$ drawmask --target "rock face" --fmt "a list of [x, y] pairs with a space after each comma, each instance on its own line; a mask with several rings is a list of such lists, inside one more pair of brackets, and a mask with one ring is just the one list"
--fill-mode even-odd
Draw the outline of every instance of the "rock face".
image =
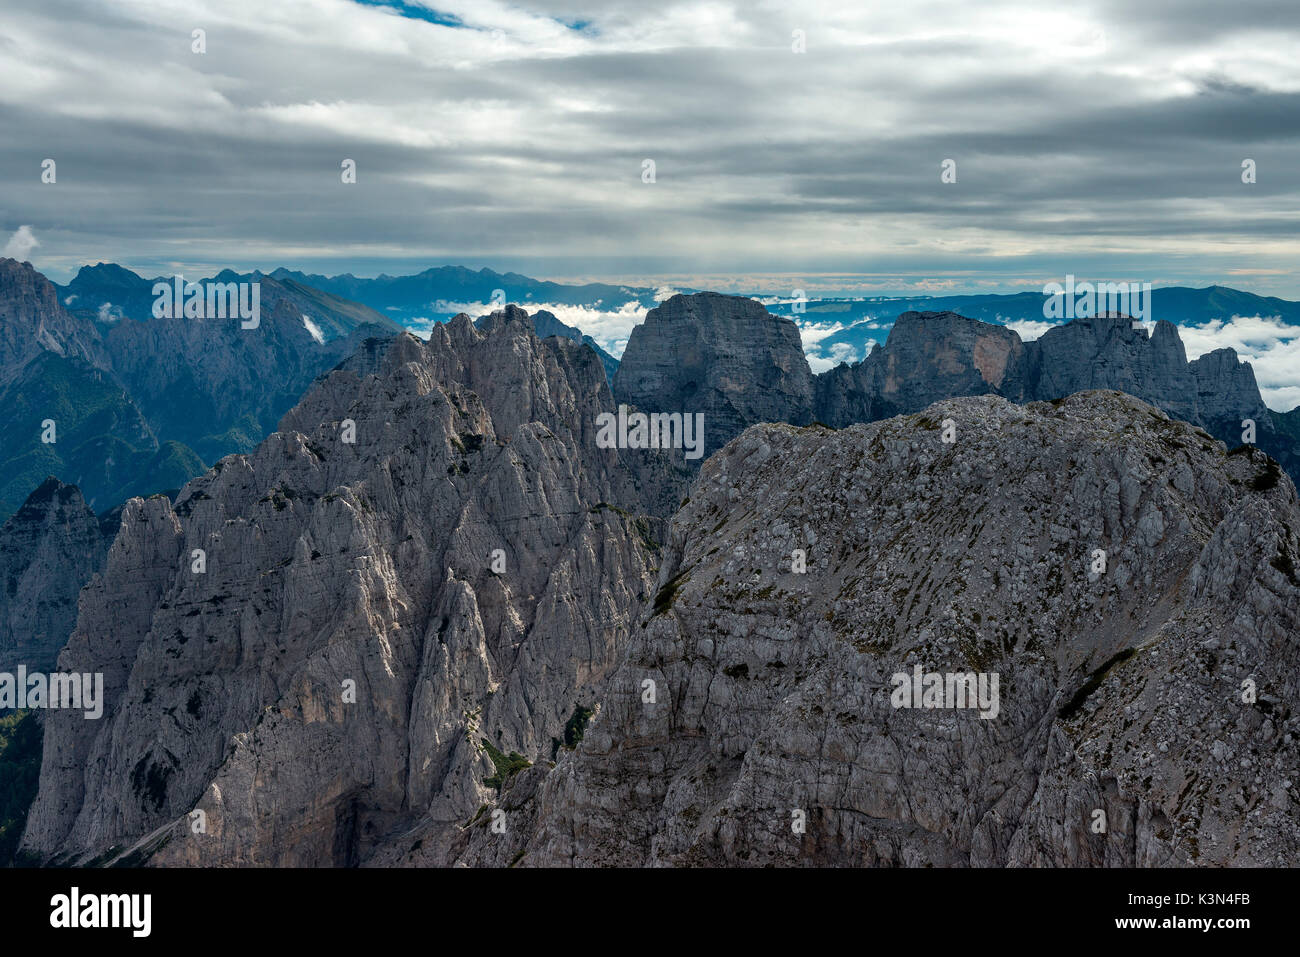
[[306, 392], [316, 377], [353, 354], [365, 339], [392, 337], [385, 329], [375, 325], [359, 325], [347, 337], [318, 342], [304, 323], [301, 308], [284, 297], [265, 302], [258, 328], [244, 330], [238, 321], [216, 319], [162, 318], [145, 321], [123, 320], [108, 328], [104, 341], [111, 367], [156, 432], [192, 447], [203, 461], [213, 461], [230, 452], [250, 450]]
[[1054, 400], [1089, 389], [1114, 389], [1142, 398], [1176, 418], [1199, 425], [1230, 445], [1242, 444], [1244, 419], [1256, 423], [1256, 444], [1280, 460], [1294, 477], [1300, 474], [1300, 445], [1264, 404], [1250, 366], [1229, 349], [1217, 350], [1189, 363], [1175, 325], [1158, 321], [1150, 337], [1127, 317], [1109, 316], [1073, 320], [1025, 343], [1012, 329], [947, 312], [903, 312], [884, 343], [860, 362], [811, 376], [792, 321], [769, 314], [756, 301], [704, 293], [670, 299], [633, 330], [613, 384], [616, 397], [646, 410], [684, 403], [705, 411], [710, 453], [754, 423], [779, 421], [800, 425], [815, 421], [838, 427], [919, 411], [939, 400], [965, 395], [993, 394], [1019, 402]]
[[770, 314], [755, 300], [709, 292], [675, 296], [648, 312], [644, 323], [634, 328], [613, 381], [615, 399], [649, 412], [704, 413], [706, 455], [711, 454], [750, 424], [778, 420], [802, 425], [812, 421], [813, 380], [801, 346], [798, 329], [791, 320]]
[[1197, 419], [1195, 390], [1186, 388], [1194, 380], [1175, 326], [1169, 322], [1159, 321], [1150, 337], [1124, 316], [1078, 319], [1051, 329], [1027, 348], [1028, 364], [1032, 370], [1022, 398], [1055, 398], [1094, 388], [1111, 388], [1140, 396], [1160, 396], [1169, 415], [1188, 421]]
[[1174, 418], [1196, 424], [1231, 446], [1242, 444], [1245, 420], [1256, 423], [1254, 444], [1280, 460], [1294, 478], [1300, 475], [1300, 446], [1264, 404], [1250, 364], [1239, 360], [1233, 349], [1218, 349], [1189, 362], [1176, 327], [1168, 321], [1157, 322], [1150, 336], [1125, 316], [1078, 319], [1051, 329], [1038, 339], [1023, 343], [1013, 330], [948, 313], [906, 313], [895, 324], [886, 343], [856, 365], [842, 365], [816, 377], [815, 419], [835, 427], [918, 411], [943, 398], [979, 394], [997, 394], [1017, 402], [1050, 401], [1093, 388], [1118, 390], [1150, 402]]
[[[615, 406], [594, 351], [557, 337], [540, 342], [527, 322], [499, 314], [480, 331], [464, 315], [435, 328], [428, 344], [404, 335], [382, 349], [372, 343], [321, 381], [252, 454], [227, 457], [182, 490], [174, 505], [162, 496], [128, 501], [104, 570], [82, 591], [78, 624], [60, 658], [60, 668], [104, 672], [106, 713], [100, 722], [58, 711], [48, 715], [40, 790], [28, 819], [23, 846], [43, 859], [83, 860], [122, 846], [162, 864], [352, 865], [409, 848], [414, 829], [428, 854], [443, 855], [465, 837], [460, 828], [519, 764], [551, 761], [575, 715], [591, 706], [657, 573], [656, 531], [679, 497], [684, 470], [659, 451], [621, 452], [596, 447], [596, 416]], [[189, 812], [206, 814], [206, 834], [191, 833]]]
[[1158, 321], [1149, 337], [1126, 317], [1104, 317], [1074, 321], [1052, 329], [1027, 347], [1028, 383], [1022, 398], [1050, 400], [1087, 389], [1117, 389], [1155, 404], [1172, 417], [1200, 425], [1235, 445], [1240, 443], [1243, 418], [1254, 419], [1262, 433], [1273, 429], [1249, 364], [1240, 362], [1232, 349], [1217, 350], [1189, 363], [1176, 327], [1168, 321]]
[[962, 395], [989, 393], [1021, 399], [1025, 396], [1026, 346], [1013, 330], [967, 318], [953, 313], [907, 313], [900, 316], [891, 330], [887, 346], [873, 351], [865, 360], [855, 365], [841, 365], [816, 377], [815, 413], [818, 420], [834, 426], [875, 420], [922, 409], [936, 401]]
[[[502, 835], [477, 822], [463, 861], [481, 865], [791, 865], [1032, 866], [1291, 865], [1300, 862], [1295, 696], [1300, 690], [1300, 509], [1293, 484], [1261, 452], [1236, 451], [1128, 396], [1095, 392], [1022, 407], [992, 396], [941, 401], [923, 413], [837, 431], [776, 425], [753, 427], [704, 465], [672, 528], [656, 592], [581, 744], [552, 770], [522, 771], [500, 801], [510, 825]], [[893, 675], [923, 672], [999, 675], [997, 714], [984, 719], [975, 709], [895, 707]], [[956, 422], [956, 443], [944, 444], [939, 422]], [[795, 549], [806, 549], [806, 575], [791, 566]]]
[[96, 335], [74, 319], [60, 306], [56, 287], [28, 263], [19, 263], [14, 259], [0, 258], [0, 386], [7, 385], [18, 377], [28, 363], [44, 353], [83, 360], [93, 365], [103, 365], [103, 359]]
[[835, 427], [920, 410], [939, 399], [972, 394], [997, 394], [1018, 402], [1055, 400], [1085, 390], [1112, 389], [1142, 398], [1174, 417], [1201, 426], [1234, 445], [1240, 444], [1243, 418], [1256, 421], [1261, 447], [1267, 448], [1275, 430], [1248, 363], [1240, 362], [1232, 349], [1217, 350], [1189, 363], [1176, 326], [1166, 321], [1157, 322], [1150, 336], [1126, 317], [1112, 316], [1078, 319], [1051, 329], [1038, 339], [1024, 344], [1013, 330], [948, 313], [906, 313], [897, 320], [885, 345], [854, 366], [843, 365], [817, 377], [817, 419]]
[[20, 509], [0, 528], [0, 671], [13, 672], [20, 663], [33, 673], [52, 671], [59, 652], [75, 626], [78, 594], [94, 572], [100, 570], [117, 523], [97, 520], [77, 488], [50, 478], [31, 494]]
[[[551, 312], [539, 309], [532, 314], [531, 321], [539, 338], [546, 338], [553, 335], [558, 335], [576, 342], [588, 344], [600, 358], [608, 380], [612, 383], [619, 361], [602, 348], [591, 336], [583, 334], [578, 328], [568, 325], [560, 320]], [[517, 306], [513, 307], [508, 306], [507, 311], [512, 308], [519, 309]]]

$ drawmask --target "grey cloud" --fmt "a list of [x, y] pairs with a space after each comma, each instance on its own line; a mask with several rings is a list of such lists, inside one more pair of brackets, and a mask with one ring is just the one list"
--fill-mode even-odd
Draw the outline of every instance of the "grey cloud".
[[[828, 4], [790, 12], [774, 5], [733, 4], [719, 27], [691, 27], [701, 4], [536, 2], [528, 10], [562, 22], [591, 21], [572, 48], [513, 46], [501, 57], [481, 52], [479, 30], [458, 47], [453, 30], [322, 0], [320, 23], [241, 25], [238, 6], [178, 17], [142, 4], [108, 7], [57, 0], [14, 17], [15, 36], [0, 36], [0, 68], [18, 81], [52, 70], [49, 98], [0, 93], [0, 232], [30, 223], [41, 238], [38, 265], [64, 275], [81, 260], [358, 270], [463, 261], [567, 276], [795, 268], [1002, 271], [1020, 263], [1048, 267], [1103, 259], [1106, 243], [1128, 252], [1139, 241], [1192, 243], [1140, 257], [1151, 268], [1219, 282], [1229, 267], [1281, 264], [1296, 252], [1293, 226], [1277, 214], [1300, 199], [1292, 173], [1300, 164], [1300, 74], [1277, 70], [1272, 54], [1242, 65], [1232, 47], [1268, 25], [1275, 51], [1300, 35], [1294, 7], [1262, 0], [1231, 5], [1082, 6], [1079, 13], [1102, 25], [1117, 53], [1033, 58], [1031, 49], [938, 22], [985, 14], [962, 5], [858, 12]], [[49, 155], [60, 162], [57, 186], [39, 183], [39, 161]], [[948, 156], [958, 160], [958, 185], [940, 186], [938, 163]], [[339, 184], [339, 162], [347, 156], [360, 164], [357, 186]], [[208, 28], [209, 54], [189, 54], [189, 30]], [[1238, 164], [1248, 155], [1259, 163], [1259, 182], [1243, 187]], [[789, 52], [789, 30], [807, 27], [809, 53]], [[367, 40], [331, 24], [367, 15]], [[1300, 294], [1287, 278], [1255, 283], [1258, 290]], [[641, 184], [640, 163], [654, 158], [659, 181]], [[1109, 57], [1123, 58], [1136, 77], [1114, 72]], [[1191, 56], [1219, 66], [1187, 73]]]

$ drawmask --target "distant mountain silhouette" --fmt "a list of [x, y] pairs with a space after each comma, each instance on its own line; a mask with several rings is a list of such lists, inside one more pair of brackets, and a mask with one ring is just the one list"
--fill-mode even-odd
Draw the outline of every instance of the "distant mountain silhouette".
[[[862, 357], [871, 342], [883, 342], [890, 324], [904, 312], [950, 312], [992, 324], [1050, 321], [1044, 318], [1044, 295], [1040, 290], [1007, 294], [937, 296], [812, 299], [799, 305], [800, 313], [790, 301], [768, 306], [771, 312], [792, 317], [799, 325], [838, 323], [846, 328], [818, 339], [818, 351], [829, 356], [834, 345], [843, 344], [851, 347], [857, 359]], [[1235, 316], [1275, 316], [1288, 325], [1300, 325], [1300, 302], [1258, 295], [1224, 286], [1211, 286], [1202, 288], [1176, 287], [1155, 288], [1151, 292], [1150, 320], [1166, 320], [1178, 326], [1200, 325], [1216, 319], [1226, 321]]]
[[[293, 282], [262, 278], [260, 321], [256, 329], [243, 329], [238, 319], [153, 318], [153, 281], [110, 263], [83, 268], [68, 286], [57, 287], [28, 264], [0, 258], [0, 401], [8, 411], [0, 425], [0, 518], [11, 514], [48, 475], [78, 486], [90, 508], [99, 513], [132, 496], [177, 488], [226, 453], [250, 451], [298, 400], [316, 377], [352, 354], [369, 337], [390, 337], [400, 331], [395, 322], [365, 307]], [[222, 273], [218, 281], [238, 280], [234, 273]]]
[[602, 283], [571, 285], [535, 279], [515, 273], [498, 273], [486, 268], [476, 271], [461, 266], [443, 266], [427, 269], [415, 275], [395, 277], [384, 275], [374, 278], [359, 278], [350, 274], [328, 277], [279, 268], [269, 273], [273, 278], [291, 280], [366, 305], [399, 321], [418, 319], [446, 319], [460, 311], [454, 304], [471, 303], [511, 302], [525, 306], [547, 304], [618, 307], [635, 300], [647, 308], [654, 305], [654, 289]]
[[792, 319], [767, 313], [755, 300], [712, 293], [675, 296], [648, 314], [645, 322], [633, 329], [612, 387], [617, 400], [646, 409], [704, 412], [708, 424], [707, 449], [714, 452], [749, 426], [769, 420], [804, 425], [816, 420], [836, 428], [917, 412], [938, 401], [968, 395], [994, 394], [1019, 402], [1057, 400], [1084, 390], [1124, 391], [1161, 408], [1168, 416], [1195, 424], [1233, 448], [1243, 443], [1247, 419], [1255, 424], [1255, 444], [1278, 460], [1295, 477], [1300, 477], [1300, 415], [1272, 413], [1263, 402], [1251, 365], [1230, 349], [1218, 349], [1189, 362], [1176, 326], [1159, 320], [1150, 335], [1127, 317], [1115, 316], [1072, 320], [1027, 343], [1013, 330], [951, 312], [909, 312], [897, 317], [884, 344], [856, 364], [843, 364], [813, 377]]

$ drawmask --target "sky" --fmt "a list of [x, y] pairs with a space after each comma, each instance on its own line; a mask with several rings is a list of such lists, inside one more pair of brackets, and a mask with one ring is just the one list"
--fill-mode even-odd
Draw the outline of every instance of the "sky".
[[[7, 7], [0, 31], [0, 244], [62, 282], [84, 262], [117, 261], [144, 274], [286, 267], [331, 273], [398, 274], [451, 262], [568, 281], [590, 279], [751, 292], [1007, 292], [1065, 277], [1196, 285], [1222, 284], [1299, 300], [1300, 5], [1293, 0], [1085, 2], [1056, 10], [1038, 2], [852, 3], [437, 0], [384, 3], [348, 0], [45, 2]], [[341, 182], [345, 159], [356, 161], [356, 183]], [[43, 160], [55, 160], [55, 182], [42, 182]], [[1243, 183], [1243, 161], [1254, 160], [1255, 183]], [[956, 182], [940, 179], [947, 159]]]

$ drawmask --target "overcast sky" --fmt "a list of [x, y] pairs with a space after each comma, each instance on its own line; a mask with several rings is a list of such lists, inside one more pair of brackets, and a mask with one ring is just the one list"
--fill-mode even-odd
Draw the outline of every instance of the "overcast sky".
[[[1232, 286], [1299, 299], [1297, 213], [1300, 203], [1300, 4], [1295, 0], [1082, 2], [1052, 13], [1041, 2], [769, 3], [534, 0], [526, 5], [487, 0], [366, 4], [344, 0], [74, 2], [7, 4], [0, 36], [0, 242], [60, 281], [85, 262], [115, 260], [145, 273], [287, 267], [371, 275], [455, 262], [560, 279], [601, 278], [737, 290], [780, 289], [1008, 291], [1063, 277]], [[357, 161], [357, 183], [340, 182], [343, 159]], [[41, 183], [43, 159], [57, 161], [57, 183]], [[1242, 160], [1255, 160], [1257, 183], [1242, 183]], [[943, 160], [956, 161], [956, 183], [941, 183]], [[206, 30], [206, 53], [192, 53], [194, 29]], [[643, 160], [655, 161], [655, 183], [642, 182]]]

